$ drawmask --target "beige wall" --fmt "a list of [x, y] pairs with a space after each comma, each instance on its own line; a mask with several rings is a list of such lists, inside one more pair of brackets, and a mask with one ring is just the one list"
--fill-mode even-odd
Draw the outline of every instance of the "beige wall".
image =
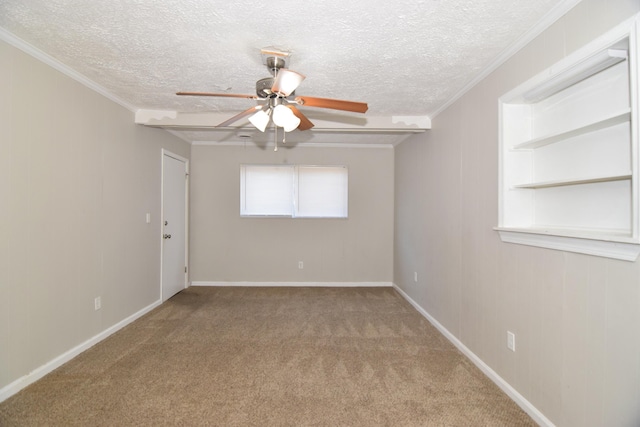
[[[199, 282], [392, 282], [393, 271], [393, 148], [334, 148], [298, 147], [291, 149], [282, 148], [276, 153], [271, 148], [261, 149], [249, 143], [245, 146], [193, 146], [191, 169], [191, 246], [191, 281]], [[346, 165], [349, 170], [349, 219], [343, 219], [239, 218], [240, 167], [241, 163], [271, 164]], [[304, 269], [298, 270], [298, 261], [304, 261]]]
[[[6, 43], [0, 43], [0, 389], [158, 300], [160, 296], [160, 205], [161, 147], [189, 158], [190, 146], [163, 131], [136, 126], [131, 112]], [[94, 312], [94, 299], [97, 295], [102, 297], [102, 309]], [[151, 225], [145, 222], [146, 212], [151, 214]]]
[[[433, 120], [433, 130], [401, 144], [395, 152], [395, 283], [555, 424], [561, 426], [640, 426], [640, 262], [628, 262], [511, 244], [502, 243], [493, 228], [498, 222], [497, 196], [498, 182], [498, 97], [640, 10], [639, 1], [618, 1], [585, 0], [463, 97]], [[506, 348], [506, 330], [515, 332], [517, 350], [514, 354]], [[413, 283], [413, 271], [418, 271], [419, 283]]]

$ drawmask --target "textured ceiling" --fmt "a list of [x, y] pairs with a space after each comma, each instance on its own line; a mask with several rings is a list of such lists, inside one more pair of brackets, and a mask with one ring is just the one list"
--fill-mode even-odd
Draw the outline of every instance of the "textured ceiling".
[[[254, 94], [256, 80], [270, 75], [263, 64], [259, 49], [270, 46], [293, 52], [288, 67], [307, 76], [296, 94], [368, 102], [367, 116], [430, 116], [443, 105], [517, 39], [538, 23], [549, 10], [564, 1], [558, 0], [365, 0], [306, 2], [290, 0], [253, 1], [187, 0], [119, 0], [103, 1], [81, 0], [0, 0], [0, 26], [106, 89], [111, 94], [136, 108], [196, 112], [217, 112], [235, 114], [255, 104], [245, 99], [176, 97], [175, 91], [204, 91]], [[188, 138], [208, 138], [202, 135], [192, 135]]]

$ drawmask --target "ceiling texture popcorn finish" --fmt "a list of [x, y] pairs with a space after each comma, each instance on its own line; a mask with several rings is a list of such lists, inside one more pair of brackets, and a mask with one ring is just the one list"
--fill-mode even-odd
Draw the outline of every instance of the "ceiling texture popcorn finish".
[[42, 52], [92, 82], [136, 112], [137, 123], [166, 125], [173, 132], [190, 141], [236, 142], [240, 131], [259, 139], [247, 120], [238, 122], [233, 129], [210, 129], [215, 125], [255, 104], [254, 100], [227, 98], [175, 96], [178, 91], [255, 94], [255, 81], [270, 76], [262, 61], [260, 49], [271, 46], [291, 52], [287, 67], [306, 76], [303, 95], [367, 102], [369, 109], [365, 115], [305, 108], [304, 112], [316, 125], [310, 136], [296, 130], [298, 142], [342, 141], [366, 143], [398, 143], [403, 137], [401, 131], [422, 131], [430, 127], [430, 118], [517, 40], [544, 19], [549, 12], [577, 1], [555, 0], [448, 0], [344, 1], [303, 2], [291, 0], [260, 1], [178, 0], [153, 1], [143, 0], [90, 1], [85, 0], [1, 0], [0, 5], [0, 23], [5, 39], [8, 34]]

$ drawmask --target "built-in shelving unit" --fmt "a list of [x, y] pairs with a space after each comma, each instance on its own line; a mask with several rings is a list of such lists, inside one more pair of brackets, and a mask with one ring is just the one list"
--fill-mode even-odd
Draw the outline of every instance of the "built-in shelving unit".
[[638, 113], [637, 18], [624, 24], [500, 98], [500, 214], [498, 230], [503, 241], [629, 260], [635, 260], [640, 251], [638, 176]]

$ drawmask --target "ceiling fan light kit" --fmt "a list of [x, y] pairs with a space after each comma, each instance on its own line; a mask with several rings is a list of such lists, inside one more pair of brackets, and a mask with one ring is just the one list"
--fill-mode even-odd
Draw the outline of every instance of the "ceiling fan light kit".
[[262, 132], [265, 132], [267, 126], [268, 126], [270, 119], [270, 115], [271, 111], [270, 109], [266, 111], [264, 110], [260, 110], [256, 113], [250, 116], [249, 120], [256, 128]]
[[254, 106], [230, 118], [215, 127], [225, 127], [241, 119], [248, 117], [249, 122], [261, 132], [265, 132], [270, 122], [273, 122], [277, 135], [277, 127], [283, 128], [284, 132], [290, 132], [297, 129], [302, 131], [311, 129], [314, 125], [295, 105], [330, 109], [362, 113], [366, 112], [368, 108], [367, 103], [334, 99], [303, 96], [298, 96], [293, 99], [288, 99], [289, 96], [295, 97], [294, 92], [306, 77], [299, 73], [286, 68], [286, 63], [289, 53], [280, 51], [273, 48], [264, 48], [261, 52], [265, 59], [264, 63], [273, 77], [264, 78], [256, 81], [256, 95], [198, 92], [177, 92], [177, 95], [186, 96], [199, 96], [230, 97], [252, 99], [260, 101], [266, 100], [268, 104]]
[[294, 115], [290, 109], [283, 105], [279, 105], [274, 108], [273, 115], [273, 120], [275, 125], [283, 128], [285, 132], [290, 132], [294, 130], [298, 127], [300, 123], [300, 119]]

